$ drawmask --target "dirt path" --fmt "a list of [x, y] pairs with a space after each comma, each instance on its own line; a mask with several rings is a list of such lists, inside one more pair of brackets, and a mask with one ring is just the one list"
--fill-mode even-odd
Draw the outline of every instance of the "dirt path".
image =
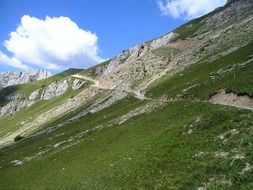
[[[82, 79], [90, 81], [94, 83], [92, 86], [93, 87], [94, 87], [101, 90], [116, 90], [116, 88], [112, 88], [105, 86], [101, 86], [101, 85], [98, 81], [93, 79], [90, 77], [83, 75], [75, 74], [77, 75], [71, 75], [71, 77]], [[140, 91], [134, 90], [136, 91], [124, 91], [131, 94], [132, 92], [136, 98], [142, 100], [147, 100], [151, 98], [146, 97], [145, 94]]]
[[71, 77], [75, 78], [82, 79], [93, 82], [93, 83], [97, 84], [98, 82], [90, 77], [84, 75], [74, 74], [76, 75], [71, 75]]

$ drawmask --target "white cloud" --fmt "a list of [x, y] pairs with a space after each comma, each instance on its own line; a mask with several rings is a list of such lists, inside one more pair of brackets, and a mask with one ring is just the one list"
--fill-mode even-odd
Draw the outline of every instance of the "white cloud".
[[15, 59], [32, 66], [37, 66], [48, 69], [58, 70], [70, 67], [74, 67], [85, 68], [103, 61], [98, 55], [99, 48], [98, 47], [96, 34], [80, 29], [77, 24], [67, 17], [59, 17], [55, 18], [47, 17], [43, 20], [26, 15], [21, 18], [21, 22], [16, 31], [10, 33], [10, 38], [4, 42], [4, 46], [14, 55]]
[[199, 17], [210, 12], [216, 8], [222, 6], [226, 3], [227, 0], [157, 0], [157, 3], [163, 15], [170, 15], [174, 17], [175, 18], [180, 18], [187, 19], [187, 20]]
[[29, 70], [32, 69], [28, 66], [22, 63], [21, 61], [14, 57], [11, 58], [6, 55], [2, 52], [0, 50], [0, 63], [2, 63], [8, 66], [16, 68], [23, 70]]

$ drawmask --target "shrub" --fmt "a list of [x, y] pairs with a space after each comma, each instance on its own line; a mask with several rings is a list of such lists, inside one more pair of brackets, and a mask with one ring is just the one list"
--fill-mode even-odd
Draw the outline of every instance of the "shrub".
[[19, 135], [15, 137], [14, 140], [16, 142], [21, 140], [25, 138], [24, 137]]

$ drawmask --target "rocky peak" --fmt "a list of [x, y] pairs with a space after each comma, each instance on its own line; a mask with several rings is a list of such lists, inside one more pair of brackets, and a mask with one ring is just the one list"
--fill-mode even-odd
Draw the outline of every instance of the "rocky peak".
[[45, 70], [34, 70], [36, 71], [24, 72], [10, 72], [0, 73], [0, 87], [5, 87], [20, 84], [26, 83], [34, 81], [41, 80], [45, 79], [53, 75], [49, 72]]

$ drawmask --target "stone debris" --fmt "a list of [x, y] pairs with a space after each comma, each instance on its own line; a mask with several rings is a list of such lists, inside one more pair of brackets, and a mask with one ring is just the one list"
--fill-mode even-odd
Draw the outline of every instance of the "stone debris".
[[14, 160], [10, 162], [13, 164], [14, 164], [14, 166], [22, 165], [23, 163], [23, 161], [18, 160]]
[[236, 107], [240, 108], [253, 110], [253, 99], [246, 95], [240, 96], [232, 92], [228, 93], [223, 89], [222, 89], [210, 98], [209, 101], [213, 103], [225, 105]]

